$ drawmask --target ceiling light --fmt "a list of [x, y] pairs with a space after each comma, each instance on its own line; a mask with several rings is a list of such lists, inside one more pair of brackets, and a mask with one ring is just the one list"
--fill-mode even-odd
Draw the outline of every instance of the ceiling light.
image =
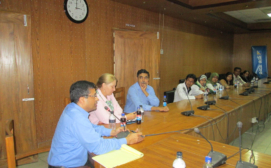
[[271, 13], [266, 14], [270, 17], [271, 17]]

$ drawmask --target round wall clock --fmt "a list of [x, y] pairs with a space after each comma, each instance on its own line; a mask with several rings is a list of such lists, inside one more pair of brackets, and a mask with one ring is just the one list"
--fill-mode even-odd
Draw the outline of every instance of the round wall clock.
[[81, 23], [85, 21], [87, 19], [88, 15], [88, 5], [86, 1], [87, 0], [65, 0], [64, 5], [64, 9], [67, 16], [70, 20], [76, 23]]

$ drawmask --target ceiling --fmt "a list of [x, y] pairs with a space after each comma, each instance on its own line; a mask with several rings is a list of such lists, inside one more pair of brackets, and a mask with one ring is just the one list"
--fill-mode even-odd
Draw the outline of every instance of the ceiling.
[[267, 12], [271, 13], [271, 0], [111, 0], [113, 1], [144, 9], [155, 12], [159, 13], [163, 13], [170, 16], [214, 28], [223, 31], [221, 32], [238, 33], [249, 33], [256, 32], [271, 31], [271, 18], [267, 16]]

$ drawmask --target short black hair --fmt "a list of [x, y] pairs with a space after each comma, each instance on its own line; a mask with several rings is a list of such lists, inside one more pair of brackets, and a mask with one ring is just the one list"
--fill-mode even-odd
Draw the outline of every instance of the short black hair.
[[148, 74], [148, 78], [149, 76], [149, 72], [148, 71], [144, 69], [140, 69], [137, 73], [137, 78], [140, 74], [144, 73]]
[[194, 83], [198, 82], [197, 81], [197, 79], [195, 75], [193, 74], [189, 74], [186, 76], [186, 80], [189, 78], [193, 78], [194, 79]]
[[241, 73], [241, 68], [239, 67], [235, 67], [234, 70], [235, 71], [239, 69]]
[[78, 81], [72, 84], [70, 88], [70, 96], [71, 102], [77, 103], [78, 102], [80, 97], [85, 97], [89, 95], [89, 89], [92, 88], [96, 89], [96, 87], [94, 83], [88, 81], [82, 80], [83, 81]]

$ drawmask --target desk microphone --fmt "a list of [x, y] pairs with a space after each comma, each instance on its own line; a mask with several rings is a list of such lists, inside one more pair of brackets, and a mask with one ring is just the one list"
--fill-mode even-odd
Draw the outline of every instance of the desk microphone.
[[213, 101], [206, 101], [205, 104], [210, 105], [215, 105], [216, 103], [214, 96], [214, 93], [213, 96]]
[[202, 137], [209, 143], [211, 147], [211, 151], [208, 153], [208, 157], [209, 155], [212, 159], [212, 161], [213, 167], [217, 167], [221, 165], [226, 163], [227, 157], [227, 156], [219, 152], [213, 151], [213, 147], [209, 140], [205, 139], [207, 138], [203, 136], [198, 128], [194, 128], [194, 131], [200, 135]]
[[115, 115], [113, 111], [109, 111], [111, 110], [106, 106], [103, 108], [108, 111], [108, 112], [113, 114], [115, 117], [116, 118], [121, 122], [119, 118]]
[[237, 168], [257, 168], [259, 167], [251, 163], [247, 162], [243, 162], [241, 158], [241, 152], [242, 144], [241, 146], [242, 141], [241, 136], [242, 122], [240, 121], [237, 122], [237, 126], [239, 129], [239, 146], [240, 160], [237, 162], [236, 167]]
[[227, 100], [229, 100], [229, 95], [227, 90], [225, 89], [224, 88], [225, 92], [226, 90], [227, 96], [220, 97], [220, 99]]
[[186, 116], [189, 116], [194, 114], [194, 110], [193, 110], [191, 102], [188, 96], [188, 92], [187, 94], [186, 90], [184, 86], [183, 89], [190, 103], [191, 109], [192, 110], [182, 112], [180, 113]]
[[247, 91], [244, 92], [238, 95], [247, 96], [248, 96], [249, 92]]

